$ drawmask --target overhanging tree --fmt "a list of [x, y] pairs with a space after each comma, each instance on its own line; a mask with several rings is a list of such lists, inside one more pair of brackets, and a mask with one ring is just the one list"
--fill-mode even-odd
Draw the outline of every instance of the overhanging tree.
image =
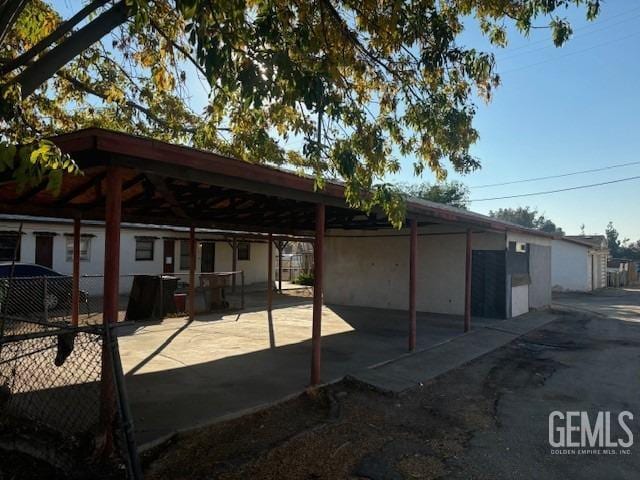
[[399, 186], [400, 191], [410, 196], [422, 199], [444, 204], [463, 209], [467, 209], [469, 202], [469, 188], [461, 182], [455, 181], [432, 184], [424, 183]]
[[554, 222], [547, 218], [543, 214], [539, 214], [538, 211], [527, 206], [528, 207], [508, 208], [501, 208], [495, 211], [490, 211], [489, 216], [521, 225], [528, 228], [537, 229], [546, 232], [560, 235], [564, 235], [564, 232], [562, 228], [557, 226]]
[[[599, 0], [385, 0], [149, 0], [88, 0], [66, 21], [43, 0], [0, 0], [0, 67], [3, 164], [14, 171], [24, 157], [38, 164], [43, 154], [30, 155], [37, 147], [10, 156], [9, 145], [30, 145], [44, 136], [93, 124], [189, 144], [257, 162], [286, 163], [315, 174], [319, 189], [327, 177], [345, 180], [347, 201], [353, 206], [368, 209], [380, 203], [397, 225], [403, 220], [402, 196], [383, 181], [387, 174], [399, 171], [399, 157], [412, 155], [415, 175], [427, 170], [443, 181], [449, 167], [464, 174], [481, 166], [468, 150], [479, 137], [472, 125], [476, 97], [488, 100], [499, 81], [493, 56], [457, 42], [466, 22], [476, 21], [493, 44], [505, 46], [507, 25], [512, 24], [524, 34], [537, 27], [550, 28], [553, 44], [560, 46], [571, 36], [571, 26], [558, 15], [568, 7], [584, 8], [589, 20], [599, 14]], [[192, 72], [200, 73], [210, 86], [209, 104], [205, 112], [190, 111], [187, 86]], [[41, 168], [44, 176], [62, 167], [63, 162], [50, 162]], [[290, 139], [303, 142], [300, 151], [285, 148]], [[29, 182], [29, 171], [19, 177]]]

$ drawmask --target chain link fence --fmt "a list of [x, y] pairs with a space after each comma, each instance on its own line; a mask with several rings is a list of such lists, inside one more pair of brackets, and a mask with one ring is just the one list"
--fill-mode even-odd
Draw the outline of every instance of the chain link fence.
[[[70, 284], [59, 277], [35, 278], [5, 278], [0, 281], [0, 457], [10, 458], [11, 475], [20, 478], [56, 477], [109, 478], [139, 478], [139, 470], [123, 383], [117, 341], [110, 329], [99, 325], [71, 326]], [[34, 461], [44, 466], [33, 476]], [[0, 478], [6, 465], [0, 459]], [[16, 465], [21, 465], [25, 472], [16, 471]], [[104, 413], [113, 412], [110, 417]]]

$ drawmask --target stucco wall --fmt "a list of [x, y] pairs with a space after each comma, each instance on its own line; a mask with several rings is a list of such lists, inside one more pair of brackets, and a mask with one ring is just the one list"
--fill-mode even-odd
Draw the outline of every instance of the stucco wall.
[[[347, 235], [339, 231], [329, 231], [325, 240], [325, 303], [395, 309], [408, 309], [409, 259], [409, 230], [373, 234], [365, 232], [355, 232]], [[466, 237], [463, 231], [432, 227], [419, 230], [417, 268], [417, 310], [460, 315], [464, 313], [464, 282]], [[482, 233], [473, 235], [473, 249], [500, 250], [505, 248], [505, 234]]]
[[516, 317], [525, 313], [529, 312], [529, 285], [521, 285], [512, 288], [511, 301], [511, 316]]
[[[120, 293], [129, 293], [134, 274], [160, 274], [163, 269], [163, 237], [188, 239], [188, 233], [167, 229], [121, 228], [120, 276]], [[23, 234], [21, 238], [21, 263], [35, 263], [36, 232], [45, 232], [56, 233], [53, 237], [53, 269], [61, 273], [72, 274], [72, 262], [66, 260], [66, 234], [71, 234], [73, 230], [72, 224], [48, 223], [28, 223], [23, 224]], [[81, 261], [81, 275], [104, 275], [104, 230], [103, 226], [83, 224], [81, 231], [83, 235], [92, 235], [90, 245], [90, 260]], [[266, 282], [268, 266], [267, 257], [267, 243], [252, 242], [250, 248], [250, 260], [237, 262], [237, 269], [245, 271], [245, 281], [247, 285]], [[232, 248], [226, 241], [215, 241], [215, 271], [232, 271]], [[150, 261], [135, 261], [136, 236], [156, 237], [154, 241], [154, 258]], [[82, 278], [80, 287], [92, 294], [100, 294], [102, 290], [102, 278]], [[181, 270], [179, 265], [180, 249], [179, 241], [175, 241], [175, 273], [186, 274], [188, 270]], [[20, 226], [17, 222], [0, 220], [0, 230], [17, 231]], [[198, 244], [196, 264], [196, 271], [200, 272], [202, 247]], [[196, 240], [213, 238], [211, 234], [196, 232]], [[274, 269], [278, 266], [274, 260]]]
[[554, 240], [552, 248], [552, 285], [554, 290], [587, 291], [591, 289], [591, 285], [589, 279], [590, 259], [588, 255], [589, 247], [583, 246], [563, 240]]
[[531, 283], [528, 290], [529, 300], [529, 308], [536, 309], [547, 307], [551, 304], [551, 293], [552, 289], [551, 278], [551, 246], [544, 246], [531, 243], [529, 249], [530, 259], [529, 263]]

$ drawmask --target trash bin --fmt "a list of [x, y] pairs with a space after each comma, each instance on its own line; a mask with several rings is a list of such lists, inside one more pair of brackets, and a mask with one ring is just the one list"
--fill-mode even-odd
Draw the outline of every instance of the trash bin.
[[169, 314], [176, 313], [176, 305], [174, 299], [174, 294], [177, 288], [178, 278], [166, 275], [136, 275], [133, 280], [126, 313], [126, 319], [133, 321], [152, 319], [160, 319], [165, 317]]

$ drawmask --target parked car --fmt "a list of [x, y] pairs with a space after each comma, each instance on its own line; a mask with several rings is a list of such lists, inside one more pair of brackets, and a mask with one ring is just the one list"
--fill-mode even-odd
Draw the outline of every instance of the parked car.
[[33, 264], [21, 263], [12, 264], [8, 263], [0, 263], [0, 305], [4, 313], [25, 315], [70, 308], [72, 295], [72, 277], [43, 266]]

